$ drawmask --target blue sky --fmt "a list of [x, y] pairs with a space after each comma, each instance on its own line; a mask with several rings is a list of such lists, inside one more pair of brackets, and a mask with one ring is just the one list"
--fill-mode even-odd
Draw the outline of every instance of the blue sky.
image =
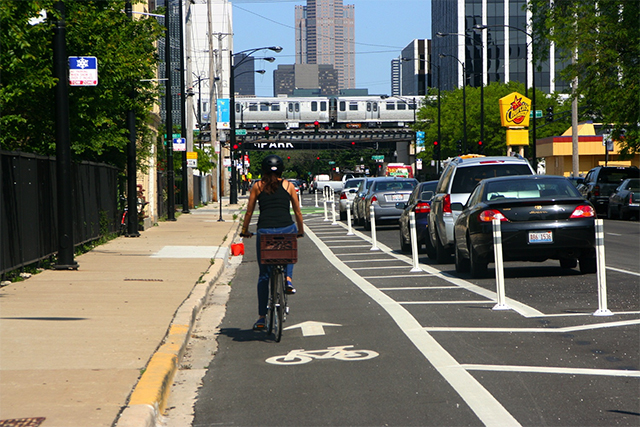
[[[430, 0], [344, 0], [344, 4], [355, 4], [356, 50], [356, 88], [368, 88], [370, 94], [390, 94], [390, 63], [392, 59], [398, 57], [402, 48], [406, 47], [413, 39], [431, 39], [431, 4]], [[275, 56], [277, 60], [273, 63], [262, 61], [256, 61], [256, 69], [264, 69], [268, 72], [263, 75], [256, 74], [256, 95], [261, 96], [272, 96], [272, 71], [280, 64], [293, 64], [295, 54], [294, 5], [306, 5], [306, 0], [232, 0], [234, 27], [234, 52], [264, 46], [279, 45], [284, 48], [280, 54], [266, 53], [262, 56]], [[253, 56], [261, 56], [260, 51]]]

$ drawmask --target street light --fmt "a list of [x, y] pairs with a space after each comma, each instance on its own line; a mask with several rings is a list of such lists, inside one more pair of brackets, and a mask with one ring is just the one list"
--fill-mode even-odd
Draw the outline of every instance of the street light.
[[[230, 204], [237, 204], [237, 182], [235, 166], [233, 163], [234, 157], [234, 150], [233, 148], [236, 143], [235, 126], [235, 82], [234, 84], [235, 77], [234, 73], [236, 68], [249, 58], [252, 54], [261, 50], [270, 50], [277, 53], [281, 52], [283, 48], [279, 46], [273, 46], [269, 47], [263, 47], [245, 50], [235, 54], [246, 54], [244, 58], [237, 64], [234, 64], [234, 56], [233, 52], [229, 51], [230, 71], [229, 87], [230, 93], [230, 139], [231, 161], [232, 161], [231, 174]], [[271, 57], [261, 58], [270, 62], [275, 61], [275, 58]]]
[[463, 73], [463, 84], [462, 88], [463, 92], [463, 145], [462, 150], [463, 148], [463, 153], [467, 151], [467, 139], [466, 104], [466, 93], [465, 89], [466, 85], [466, 72], [464, 62], [460, 61], [456, 56], [445, 54], [440, 53], [439, 56], [441, 58], [446, 57], [450, 57], [456, 60], [461, 65]]
[[[533, 122], [532, 125], [532, 134], [533, 140], [532, 153], [533, 167], [534, 171], [537, 171], [536, 138], [536, 112], [535, 108], [536, 102], [535, 58], [535, 53], [534, 38], [532, 34], [517, 27], [511, 26], [506, 24], [489, 26], [485, 25], [477, 24], [473, 26], [475, 30], [483, 30], [496, 27], [500, 27], [513, 29], [524, 34], [530, 38], [532, 52], [531, 56], [532, 68], [532, 90], [533, 90], [531, 111], [533, 112], [532, 117]], [[528, 82], [524, 84], [526, 88]]]
[[[441, 145], [441, 92], [440, 69], [441, 69], [440, 65], [435, 64], [425, 59], [417, 58], [417, 60], [424, 62], [432, 67], [434, 66], [437, 67], [438, 93], [438, 137], [438, 141]], [[438, 149], [438, 156], [436, 164], [436, 173], [439, 174], [440, 152]], [[402, 57], [401, 60], [404, 61], [411, 61], [414, 59], [410, 58]]]
[[[481, 92], [480, 96], [481, 96], [480, 132], [480, 141], [484, 144], [484, 64], [483, 62], [481, 73]], [[475, 48], [476, 39], [468, 34], [454, 33], [447, 33], [437, 32], [436, 35], [437, 37], [442, 38], [450, 35], [461, 36], [469, 38], [473, 41]]]

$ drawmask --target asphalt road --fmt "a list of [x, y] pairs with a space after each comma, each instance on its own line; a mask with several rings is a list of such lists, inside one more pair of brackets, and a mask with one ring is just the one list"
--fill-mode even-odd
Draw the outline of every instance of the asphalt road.
[[[640, 295], [640, 226], [637, 222], [605, 221], [608, 303], [613, 316], [592, 316], [598, 306], [597, 275], [582, 275], [576, 270], [561, 270], [557, 261], [505, 264], [505, 281], [508, 310], [496, 310], [495, 278], [477, 279], [456, 275], [453, 264], [437, 265], [420, 254], [421, 272], [412, 272], [411, 256], [400, 254], [397, 226], [380, 226], [377, 231], [379, 251], [372, 251], [370, 233], [358, 228], [348, 237], [345, 223], [334, 225], [321, 214], [308, 212], [314, 201], [308, 195], [304, 202], [307, 236], [299, 242], [299, 261], [293, 275], [298, 293], [289, 299], [291, 309], [281, 343], [250, 329], [257, 316], [256, 279], [258, 270], [252, 242], [247, 242], [247, 252], [231, 284], [230, 296], [218, 339], [218, 350], [203, 381], [196, 404], [194, 426], [231, 425], [326, 425], [509, 426], [615, 426], [640, 425]], [[307, 363], [283, 364], [281, 358], [294, 350]]]

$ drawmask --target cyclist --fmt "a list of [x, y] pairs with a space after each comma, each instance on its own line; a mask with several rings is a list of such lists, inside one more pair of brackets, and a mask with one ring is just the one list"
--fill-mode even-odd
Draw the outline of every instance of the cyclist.
[[[259, 274], [257, 286], [259, 310], [259, 317], [254, 325], [253, 330], [260, 330], [265, 328], [265, 319], [267, 312], [270, 274], [271, 266], [260, 264], [260, 234], [297, 234], [297, 237], [303, 237], [303, 220], [297, 195], [293, 184], [281, 177], [284, 167], [282, 159], [275, 155], [269, 155], [262, 161], [262, 179], [254, 184], [251, 189], [246, 213], [244, 219], [242, 231], [240, 235], [244, 237], [252, 237], [248, 230], [255, 207], [256, 200], [259, 204], [259, 217], [257, 225], [257, 252], [259, 267]], [[286, 270], [286, 277], [285, 291], [288, 295], [296, 292], [292, 282], [293, 264], [288, 264]], [[294, 208], [295, 224], [290, 213], [290, 205]]]

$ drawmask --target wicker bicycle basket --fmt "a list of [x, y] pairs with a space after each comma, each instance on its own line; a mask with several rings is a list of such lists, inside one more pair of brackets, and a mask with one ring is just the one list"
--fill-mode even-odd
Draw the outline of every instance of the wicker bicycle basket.
[[293, 264], [297, 262], [297, 238], [295, 234], [260, 234], [260, 256], [262, 264], [269, 264], [280, 265]]

